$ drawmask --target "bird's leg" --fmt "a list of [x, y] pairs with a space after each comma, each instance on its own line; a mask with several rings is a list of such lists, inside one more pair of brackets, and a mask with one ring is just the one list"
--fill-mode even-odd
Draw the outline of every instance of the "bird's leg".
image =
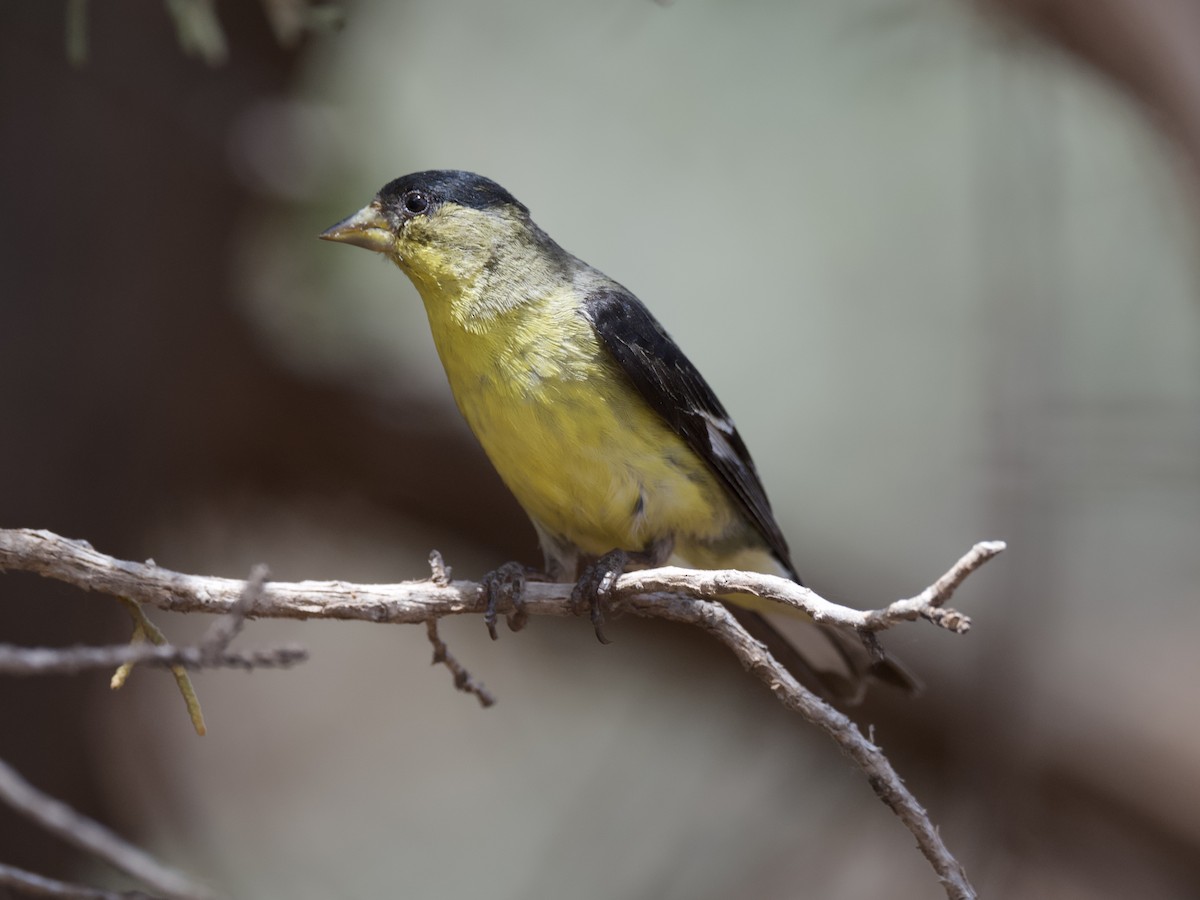
[[590, 610], [590, 615], [597, 639], [603, 644], [610, 643], [603, 631], [604, 607], [611, 601], [616, 580], [629, 567], [641, 568], [661, 565], [670, 556], [673, 546], [673, 540], [667, 539], [654, 542], [641, 551], [628, 551], [617, 548], [604, 554], [585, 567], [572, 592], [572, 605], [579, 611], [586, 605]]
[[528, 616], [524, 608], [524, 594], [526, 582], [547, 580], [545, 573], [516, 562], [509, 562], [488, 573], [481, 580], [481, 589], [486, 599], [486, 604], [484, 617], [491, 640], [498, 640], [498, 634], [496, 628], [497, 608], [503, 600], [509, 600], [513, 611], [505, 616], [510, 631], [520, 631], [527, 622]]
[[614, 549], [596, 559], [594, 563], [587, 565], [573, 588], [571, 600], [574, 607], [580, 611], [585, 605], [590, 609], [591, 619], [597, 639], [603, 644], [610, 643], [602, 629], [604, 619], [603, 606], [611, 600], [613, 586], [617, 577], [622, 574], [631, 557], [629, 552], [619, 549]]

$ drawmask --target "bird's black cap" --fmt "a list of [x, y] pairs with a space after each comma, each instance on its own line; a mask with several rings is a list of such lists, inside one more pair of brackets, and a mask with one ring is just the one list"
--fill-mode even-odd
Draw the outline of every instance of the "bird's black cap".
[[398, 206], [404, 195], [414, 191], [421, 192], [431, 205], [439, 205], [446, 202], [481, 210], [504, 205], [511, 205], [527, 213], [527, 209], [499, 184], [485, 177], [469, 172], [457, 170], [430, 170], [410, 174], [394, 180], [381, 189], [378, 196], [385, 208]]

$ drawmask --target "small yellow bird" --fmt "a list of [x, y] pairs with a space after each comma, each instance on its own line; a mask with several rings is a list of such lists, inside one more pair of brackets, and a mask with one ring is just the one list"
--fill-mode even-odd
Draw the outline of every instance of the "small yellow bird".
[[[629, 567], [670, 563], [696, 568], [737, 568], [799, 579], [749, 453], [733, 423], [705, 380], [644, 305], [627, 289], [562, 249], [530, 219], [529, 210], [497, 183], [466, 171], [438, 170], [411, 174], [388, 183], [365, 208], [322, 233], [322, 239], [352, 244], [386, 255], [410, 278], [423, 299], [435, 343], [458, 406], [497, 471], [531, 519], [545, 556], [545, 578], [576, 581], [575, 598], [591, 605], [599, 639], [602, 610], [615, 577]], [[857, 700], [868, 675], [912, 691], [916, 682], [894, 660], [873, 661], [855, 639], [837, 630], [820, 628], [838, 652], [845, 673], [816, 668], [762, 617], [763, 601], [740, 595], [729, 597], [731, 611], [801, 680], [827, 697]], [[496, 603], [507, 594], [517, 606], [529, 573], [511, 562], [484, 578], [493, 638]]]

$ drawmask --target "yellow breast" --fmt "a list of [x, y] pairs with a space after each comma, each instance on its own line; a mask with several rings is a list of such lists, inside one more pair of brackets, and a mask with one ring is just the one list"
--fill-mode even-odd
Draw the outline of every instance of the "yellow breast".
[[529, 515], [545, 530], [570, 541], [586, 554], [598, 555], [615, 548], [637, 550], [662, 537], [708, 541], [721, 539], [738, 521], [725, 491], [702, 460], [648, 406], [600, 346], [592, 328], [566, 291], [477, 321], [455, 312], [454, 300], [427, 288], [422, 290], [435, 342], [458, 406], [498, 472]]

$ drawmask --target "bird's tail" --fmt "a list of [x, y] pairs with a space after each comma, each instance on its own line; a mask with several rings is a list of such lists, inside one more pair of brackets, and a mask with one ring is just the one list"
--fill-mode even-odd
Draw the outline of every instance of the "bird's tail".
[[807, 626], [806, 631], [820, 635], [832, 648], [836, 657], [833, 667], [819, 666], [810, 659], [810, 654], [803, 650], [764, 614], [729, 602], [727, 607], [750, 634], [766, 645], [770, 653], [803, 684], [827, 701], [849, 705], [861, 702], [871, 682], [891, 685], [909, 694], [916, 694], [921, 688], [919, 680], [900, 663], [888, 656], [879, 661], [873, 660], [865, 647], [853, 636], [840, 629], [824, 626]]

